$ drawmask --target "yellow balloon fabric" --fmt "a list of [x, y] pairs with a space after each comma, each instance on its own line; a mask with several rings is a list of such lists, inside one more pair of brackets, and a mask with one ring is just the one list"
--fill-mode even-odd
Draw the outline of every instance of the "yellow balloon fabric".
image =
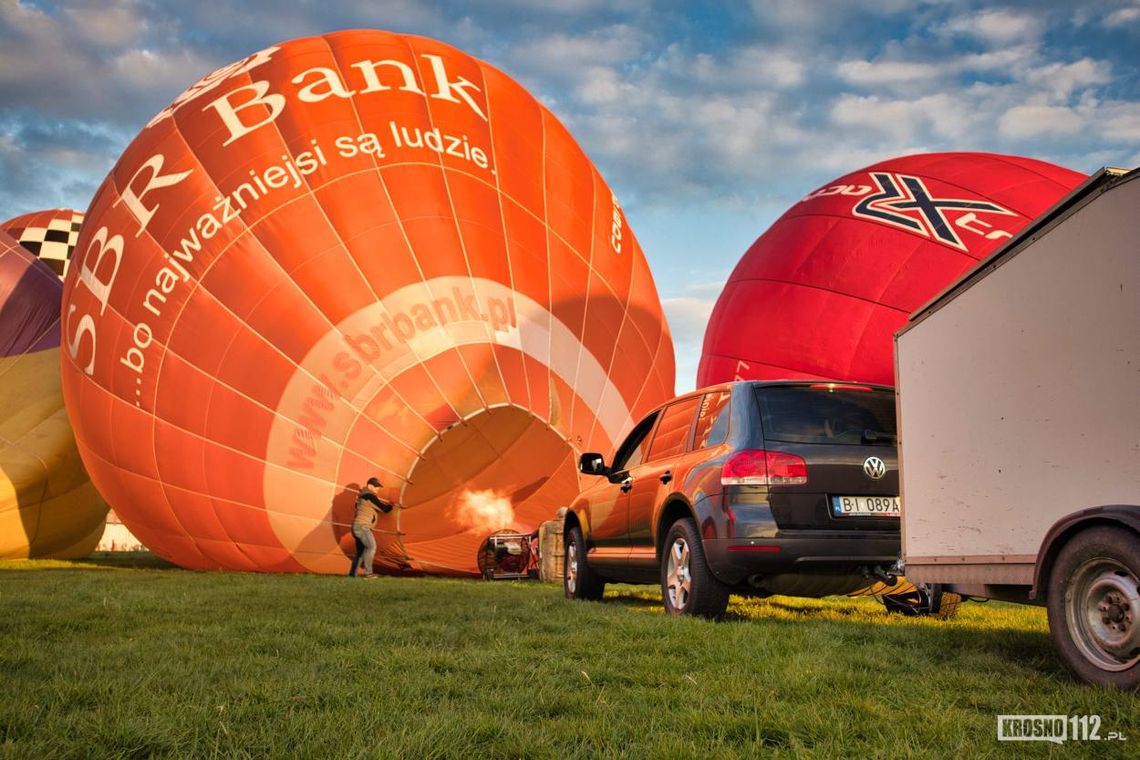
[[59, 312], [62, 288], [57, 275], [17, 245], [13, 239], [0, 232], [0, 559], [37, 557], [78, 558], [92, 553], [102, 534], [108, 509], [87, 475], [77, 449], [74, 434], [64, 406], [60, 375]]

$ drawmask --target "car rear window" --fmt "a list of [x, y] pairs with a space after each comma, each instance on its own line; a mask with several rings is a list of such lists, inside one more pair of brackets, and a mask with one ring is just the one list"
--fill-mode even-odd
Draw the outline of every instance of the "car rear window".
[[789, 442], [852, 445], [895, 445], [896, 431], [894, 394], [888, 391], [834, 387], [789, 386], [785, 387], [757, 387], [756, 392], [765, 439]]
[[722, 444], [727, 438], [730, 415], [730, 393], [726, 391], [710, 392], [704, 396], [697, 416], [694, 449], [698, 450]]

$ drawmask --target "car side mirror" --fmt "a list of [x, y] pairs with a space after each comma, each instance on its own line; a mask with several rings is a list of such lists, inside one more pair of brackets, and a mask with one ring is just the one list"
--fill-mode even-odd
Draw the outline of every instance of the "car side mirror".
[[609, 474], [609, 469], [605, 464], [602, 454], [591, 452], [581, 454], [579, 461], [579, 471], [587, 475], [604, 476]]

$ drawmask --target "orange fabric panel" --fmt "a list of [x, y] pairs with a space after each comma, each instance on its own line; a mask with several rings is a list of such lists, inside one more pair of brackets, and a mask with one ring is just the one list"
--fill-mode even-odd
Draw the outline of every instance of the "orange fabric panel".
[[479, 396], [486, 407], [508, 404], [509, 400], [492, 345], [484, 344], [459, 346], [458, 350], [463, 362], [472, 374], [475, 381]]
[[589, 264], [559, 238], [550, 236], [548, 249], [551, 272], [550, 283], [552, 307], [551, 312], [577, 335], [582, 335], [586, 308], [586, 300], [585, 295], [588, 291], [589, 271]]
[[527, 408], [531, 406], [524, 359], [518, 352], [501, 346], [492, 346], [492, 348], [505, 383], [509, 403], [520, 408]]
[[[547, 114], [544, 121], [546, 142], [544, 179], [546, 190], [548, 223], [551, 233], [580, 255], [588, 259], [592, 241], [591, 228], [598, 205], [595, 198], [596, 188], [593, 181], [593, 167], [565, 128], [551, 115]], [[605, 193], [607, 201], [610, 193]]]
[[[377, 393], [370, 401], [365, 411], [366, 417], [406, 446], [418, 450], [417, 443], [428, 439], [434, 434], [434, 429], [424, 416], [411, 406], [405, 398], [401, 396], [395, 384], [390, 384]], [[431, 388], [426, 374], [413, 368], [413, 372], [418, 376], [411, 380], [411, 388]], [[442, 398], [436, 396], [437, 407]]]
[[[196, 491], [207, 479], [207, 473], [205, 451], [210, 444], [201, 435], [181, 429], [172, 424], [157, 418], [154, 433], [154, 448], [158, 457], [158, 466], [163, 474], [164, 485], [168, 486], [168, 494], [174, 492], [170, 489], [182, 490], [191, 496], [205, 498]], [[183, 517], [184, 521], [192, 518], [193, 509], [188, 509]], [[181, 514], [184, 512], [172, 506]], [[223, 538], [221, 534], [213, 537]], [[190, 501], [188, 497], [182, 501]]]
[[484, 71], [489, 103], [488, 114], [495, 119], [492, 130], [492, 147], [499, 189], [504, 197], [539, 219], [545, 215], [545, 188], [543, 183], [544, 137], [542, 113], [537, 107], [524, 107], [529, 97], [520, 86], [496, 70], [488, 68]]

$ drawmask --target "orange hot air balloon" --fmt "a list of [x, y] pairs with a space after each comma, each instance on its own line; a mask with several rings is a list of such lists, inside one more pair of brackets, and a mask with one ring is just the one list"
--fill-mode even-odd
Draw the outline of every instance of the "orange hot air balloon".
[[84, 217], [84, 213], [70, 209], [61, 208], [25, 213], [0, 224], [0, 230], [11, 236], [25, 248], [51, 268], [62, 279], [66, 274], [77, 242]]
[[608, 450], [642, 413], [673, 395], [673, 347], [648, 265], [611, 191], [559, 121], [504, 73], [436, 41], [377, 31], [351, 31], [281, 43], [209, 75], [157, 116], [127, 149], [89, 208], [65, 294], [64, 390], [85, 461], [98, 487], [133, 533], [153, 551], [185, 567], [341, 573], [349, 569], [352, 506], [358, 487], [375, 474], [402, 508], [379, 518], [377, 570], [475, 575], [480, 544], [495, 529], [533, 530], [579, 490], [575, 458], [580, 450]]
[[54, 557], [71, 558], [86, 556], [94, 549], [102, 533], [107, 510], [83, 468], [64, 405], [60, 379], [60, 301], [63, 288], [56, 275], [4, 233], [0, 232], [0, 558]]

